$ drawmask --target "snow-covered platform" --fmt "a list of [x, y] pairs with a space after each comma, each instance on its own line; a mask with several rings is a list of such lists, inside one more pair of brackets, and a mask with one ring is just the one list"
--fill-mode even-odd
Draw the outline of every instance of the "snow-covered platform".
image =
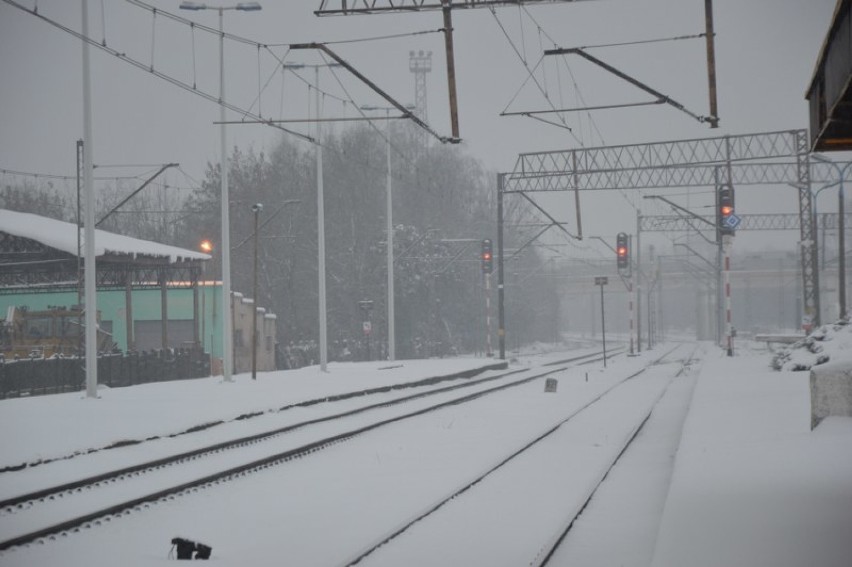
[[709, 567], [732, 566], [767, 567], [800, 567], [807, 564], [825, 567], [849, 567], [852, 559], [852, 418], [828, 417], [812, 432], [810, 425], [809, 372], [773, 372], [766, 354], [726, 357], [720, 349], [710, 349], [697, 382], [684, 428], [657, 541], [653, 565], [660, 567]]
[[58, 459], [115, 445], [135, 442], [154, 437], [166, 437], [211, 423], [235, 421], [241, 416], [272, 411], [289, 405], [402, 383], [417, 383], [440, 377], [468, 377], [506, 366], [506, 362], [489, 358], [471, 358], [329, 363], [324, 373], [316, 365], [296, 370], [259, 373], [256, 381], [248, 374], [235, 375], [232, 383], [225, 383], [221, 376], [190, 380], [156, 383], [113, 389], [100, 387], [98, 399], [87, 399], [84, 392], [0, 400], [0, 429], [6, 432], [0, 457], [0, 469], [48, 460]]

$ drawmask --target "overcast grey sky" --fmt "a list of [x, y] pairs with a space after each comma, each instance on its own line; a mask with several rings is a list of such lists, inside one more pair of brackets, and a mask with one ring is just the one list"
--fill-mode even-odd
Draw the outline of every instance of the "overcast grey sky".
[[[456, 10], [454, 14], [461, 147], [495, 171], [510, 171], [519, 152], [702, 137], [808, 127], [804, 95], [833, 12], [835, 0], [715, 0], [715, 15], [720, 129], [713, 130], [671, 107], [661, 106], [594, 112], [594, 124], [582, 113], [568, 117], [573, 133], [526, 118], [498, 116], [504, 110], [546, 109], [545, 98], [528, 83], [509, 106], [528, 74], [515, 49], [534, 67], [540, 60], [542, 48], [584, 46], [698, 34], [704, 31], [704, 0], [587, 0], [582, 2], [498, 9]], [[79, 40], [3, 2], [0, 14], [0, 169], [74, 175], [74, 142], [82, 136], [81, 46]], [[200, 180], [208, 163], [219, 160], [218, 106], [92, 48], [95, 164], [114, 164], [179, 162], [185, 171]], [[147, 64], [153, 55], [155, 68], [190, 83], [194, 76], [200, 89], [218, 94], [218, 51], [216, 39], [160, 16], [154, 21], [150, 12], [119, 0], [90, 0], [90, 36]], [[434, 30], [442, 27], [441, 12], [320, 18], [313, 15], [320, 1], [265, 1], [261, 13], [225, 12], [226, 31], [267, 44], [328, 41]], [[429, 124], [442, 135], [450, 135], [442, 33], [429, 33], [396, 39], [333, 45], [334, 50], [402, 103], [414, 102], [414, 79], [408, 68], [409, 50], [433, 51], [433, 70], [428, 76]], [[709, 113], [704, 39], [686, 40], [593, 50], [594, 54], [680, 102], [698, 115]], [[257, 109], [259, 75], [263, 116], [308, 118], [307, 87], [290, 74], [282, 81], [266, 51], [227, 43], [227, 100], [241, 107]], [[613, 104], [648, 100], [648, 96], [574, 58], [549, 58], [539, 79], [556, 105]], [[230, 144], [264, 150], [281, 134], [267, 126], [241, 125], [229, 128]], [[80, 30], [80, 1], [44, 0], [38, 2], [38, 13]], [[340, 98], [350, 94], [358, 105], [383, 102], [341, 72], [342, 88], [330, 74], [321, 74], [322, 87]], [[152, 5], [212, 27], [218, 26], [216, 13], [178, 11], [179, 0], [151, 0]], [[316, 52], [269, 48], [287, 62], [319, 63]], [[328, 97], [322, 106], [325, 114], [353, 115], [352, 109]], [[791, 189], [771, 205], [794, 213], [796, 200]], [[612, 215], [607, 199], [590, 200], [588, 214]], [[589, 225], [590, 234], [605, 232]], [[19, 0], [30, 8], [33, 0]]]

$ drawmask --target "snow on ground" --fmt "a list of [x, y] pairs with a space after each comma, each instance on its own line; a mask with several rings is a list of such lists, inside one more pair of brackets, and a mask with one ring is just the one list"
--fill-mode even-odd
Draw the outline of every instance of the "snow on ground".
[[[584, 513], [569, 540], [582, 545], [573, 565], [647, 565], [652, 555], [656, 567], [799, 567], [806, 565], [849, 567], [852, 557], [852, 418], [830, 418], [810, 431], [808, 372], [772, 372], [769, 353], [740, 348], [732, 359], [714, 345], [706, 345], [707, 360], [690, 383], [679, 386], [679, 396], [647, 424], [650, 432], [663, 421], [681, 423], [683, 410], [688, 408], [681, 440], [647, 454], [628, 451], [608, 480], [611, 490], [603, 488]], [[569, 403], [584, 386], [584, 371], [596, 379], [638, 364], [638, 358], [621, 358], [606, 371], [591, 365], [569, 377], [556, 398], [531, 393], [502, 396], [505, 401], [521, 396], [525, 403], [500, 409], [498, 400], [487, 403], [492, 419], [511, 419], [512, 428], [502, 430], [466, 406], [436, 420], [412, 423], [376, 434], [373, 449], [364, 450], [367, 439], [299, 461], [283, 470], [271, 469], [249, 482], [256, 494], [227, 485], [152, 507], [150, 511], [113, 520], [106, 526], [49, 543], [0, 554], [0, 565], [152, 565], [164, 562], [175, 526], [183, 526], [187, 534], [210, 534], [214, 558], [221, 565], [333, 565], [345, 555], [328, 546], [361, 547], [376, 537], [369, 520], [391, 515], [410, 517], [431, 499], [412, 488], [454, 484], [451, 474], [466, 466], [469, 473], [494, 461], [484, 449], [498, 430], [515, 436], [536, 417], [555, 410], [554, 403]], [[306, 399], [470, 369], [490, 362], [486, 358], [329, 365], [329, 374], [314, 369], [260, 374], [256, 382], [242, 374], [230, 385], [217, 378], [102, 390], [97, 401], [74, 394], [0, 401], [0, 424], [4, 431], [0, 467], [62, 457], [119, 441], [172, 434], [205, 423], [232, 419], [247, 413], [272, 410]], [[370, 490], [395, 495], [358, 508], [347, 479], [359, 476], [373, 480]], [[627, 499], [631, 487], [640, 488], [652, 476], [654, 493]], [[470, 445], [451, 446], [464, 426], [474, 426]], [[558, 357], [550, 353], [512, 363], [518, 367]], [[439, 462], [425, 461], [423, 451], [448, 451]], [[247, 542], [256, 542], [257, 550], [282, 549], [282, 555], [248, 551]], [[837, 350], [851, 350], [852, 340], [835, 337]], [[328, 489], [305, 498], [304, 487], [322, 485]], [[418, 549], [409, 549], [407, 565], [417, 565]], [[431, 439], [437, 435], [440, 442], [421, 446], [409, 439]], [[649, 472], [649, 462], [662, 463], [659, 471]], [[516, 565], [498, 560], [488, 567]], [[537, 498], [535, 484], [523, 487]], [[230, 423], [242, 427], [253, 419]]]
[[450, 375], [492, 365], [496, 361], [480, 358], [412, 360], [394, 362], [332, 363], [327, 365], [328, 372], [322, 374], [316, 366], [288, 371], [260, 373], [254, 382], [249, 374], [235, 375], [233, 383], [224, 383], [221, 376], [192, 380], [147, 384], [122, 388], [99, 388], [99, 399], [86, 399], [83, 393], [70, 393], [0, 401], [0, 431], [16, 431], [15, 439], [5, 437], [0, 455], [0, 469], [64, 457], [121, 443], [177, 434], [193, 428], [221, 421], [230, 422], [242, 415], [272, 411], [294, 403], [407, 381], [412, 382], [430, 377]]
[[841, 567], [852, 564], [852, 418], [828, 418], [815, 431], [810, 431], [809, 372], [771, 372], [765, 356], [724, 357], [720, 355], [706, 359], [686, 421], [655, 552], [653, 566], [721, 567], [726, 566], [775, 567], [815, 565]]

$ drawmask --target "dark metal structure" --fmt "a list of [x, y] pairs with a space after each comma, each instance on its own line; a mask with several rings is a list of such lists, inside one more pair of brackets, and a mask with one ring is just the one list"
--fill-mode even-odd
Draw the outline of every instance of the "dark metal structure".
[[[800, 215], [792, 213], [779, 213], [777, 214], [740, 214], [741, 223], [737, 226], [737, 231], [766, 231], [789, 230], [801, 230]], [[639, 232], [667, 232], [680, 231], [684, 232], [697, 229], [695, 225], [688, 218], [681, 215], [654, 215], [652, 216], [639, 216]], [[816, 218], [815, 228], [825, 230], [835, 230], [838, 226], [838, 215], [834, 213], [819, 213]], [[847, 222], [852, 222], [852, 214], [846, 216]]]
[[838, 0], [830, 26], [817, 61], [813, 77], [807, 89], [806, 98], [809, 102], [810, 114], [810, 148], [815, 151], [852, 150], [852, 21], [852, 0]]
[[[132, 349], [133, 323], [131, 294], [134, 289], [160, 289], [162, 297], [163, 343], [165, 349], [167, 342], [167, 329], [166, 292], [169, 287], [179, 286], [192, 288], [194, 303], [193, 313], [195, 342], [199, 344], [199, 302], [198, 285], [204, 260], [187, 258], [180, 258], [174, 261], [168, 256], [154, 254], [106, 252], [96, 258], [96, 285], [98, 290], [124, 289], [126, 298], [128, 348]], [[37, 240], [12, 234], [0, 228], [0, 294], [47, 293], [79, 289], [78, 256], [52, 247]]]
[[[575, 191], [578, 223], [578, 238], [582, 238], [580, 202], [580, 191], [653, 188], [676, 188], [730, 185], [734, 186], [775, 183], [785, 183], [796, 187], [799, 197], [799, 226], [801, 242], [809, 244], [801, 247], [803, 306], [806, 315], [817, 319], [819, 314], [817, 233], [813, 212], [812, 181], [834, 181], [837, 174], [828, 166], [811, 162], [806, 130], [789, 130], [785, 131], [628, 145], [529, 153], [520, 155], [512, 172], [498, 176], [498, 215], [502, 214], [502, 200], [505, 194], [557, 191]], [[502, 259], [503, 250], [500, 245], [498, 253]], [[502, 218], [498, 218], [502, 234]]]
[[[49, 293], [78, 288], [77, 256], [50, 247], [38, 241], [13, 235], [0, 230], [0, 293], [6, 294], [25, 293]], [[98, 257], [96, 280], [98, 289], [122, 289], [129, 285], [138, 289], [160, 288], [163, 283], [178, 283], [193, 286], [198, 282], [203, 260], [186, 260], [170, 262], [168, 257], [107, 253]]]

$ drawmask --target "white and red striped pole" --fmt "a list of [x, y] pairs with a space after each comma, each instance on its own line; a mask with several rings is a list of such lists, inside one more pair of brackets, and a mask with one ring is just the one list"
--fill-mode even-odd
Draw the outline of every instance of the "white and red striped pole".
[[726, 330], [727, 356], [733, 356], [733, 334], [731, 304], [730, 271], [730, 258], [731, 236], [723, 235], [723, 244], [724, 262], [723, 267], [725, 299], [726, 321]]

